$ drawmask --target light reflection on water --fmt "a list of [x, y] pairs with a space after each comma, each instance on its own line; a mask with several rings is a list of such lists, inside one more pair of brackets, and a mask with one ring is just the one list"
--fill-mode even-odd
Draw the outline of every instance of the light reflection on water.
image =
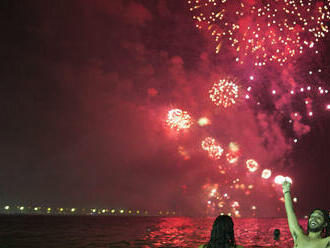
[[[206, 242], [209, 239], [211, 227], [214, 220], [213, 218], [163, 218], [159, 224], [154, 227], [154, 230], [150, 230], [146, 236], [146, 240], [155, 247], [196, 247], [201, 244]], [[289, 232], [286, 219], [234, 219], [235, 227], [235, 234], [237, 243], [246, 247], [293, 247], [293, 242]], [[275, 229], [279, 229], [281, 233], [280, 241], [274, 241], [273, 233]], [[303, 220], [302, 225], [307, 224]]]
[[[100, 216], [86, 216], [82, 217], [76, 216], [65, 217], [37, 216], [0, 216], [0, 240], [2, 247], [25, 247], [29, 248], [41, 247], [45, 248], [49, 247], [74, 248], [89, 247], [87, 248], [100, 247], [139, 247], [143, 248], [150, 247], [195, 247], [208, 241], [211, 228], [214, 218], [201, 218], [179, 217], [164, 218], [160, 217], [122, 217]], [[280, 247], [282, 248], [293, 247], [292, 239], [289, 233], [288, 227], [286, 219], [234, 219], [235, 227], [235, 234], [237, 243], [247, 247]], [[276, 228], [281, 230], [281, 237], [279, 242], [275, 243], [273, 237], [273, 233]], [[306, 220], [301, 220], [301, 225], [306, 228]]]

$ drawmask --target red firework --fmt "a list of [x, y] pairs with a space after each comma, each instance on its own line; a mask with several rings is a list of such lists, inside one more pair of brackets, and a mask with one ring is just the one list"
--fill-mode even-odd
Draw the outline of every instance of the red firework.
[[201, 146], [202, 144], [202, 149], [208, 151], [208, 155], [211, 159], [216, 160], [220, 159], [223, 153], [223, 148], [216, 142], [214, 138], [208, 137], [203, 140]]
[[270, 177], [272, 173], [271, 174], [271, 170], [267, 169], [264, 169], [262, 172], [262, 173], [261, 177], [265, 179], [271, 178]]
[[275, 177], [274, 182], [277, 184], [281, 184], [285, 181], [286, 181], [292, 184], [293, 181], [292, 180], [290, 177], [285, 177], [281, 175], [279, 175]]
[[239, 158], [239, 152], [235, 152], [231, 151], [226, 154], [226, 158], [228, 162], [228, 163], [233, 164], [237, 162]]
[[185, 111], [183, 111], [180, 109], [173, 109], [168, 112], [167, 124], [171, 127], [169, 128], [175, 129], [178, 131], [183, 130], [181, 129], [186, 129], [190, 128], [193, 123], [192, 120], [191, 116]]
[[249, 159], [246, 161], [246, 165], [248, 169], [250, 172], [254, 172], [259, 168], [259, 164], [254, 160], [253, 159]]
[[229, 107], [234, 104], [236, 103], [236, 98], [238, 98], [238, 86], [234, 83], [232, 81], [228, 81], [223, 79], [224, 80], [219, 80], [219, 82], [218, 83], [214, 83], [212, 87], [209, 91], [209, 95], [212, 102], [214, 102], [217, 106], [221, 106], [225, 108]]
[[208, 151], [208, 155], [211, 159], [216, 160], [220, 159], [222, 155], [223, 151], [222, 147], [219, 145], [214, 145], [213, 147], [212, 145]]
[[210, 137], [208, 137], [203, 140], [201, 146], [202, 144], [202, 149], [207, 151], [211, 148], [210, 147], [215, 145], [216, 143], [215, 139]]
[[260, 1], [238, 0], [188, 0], [193, 16], [197, 28], [208, 30], [213, 40], [217, 43], [216, 50], [218, 54], [224, 41], [229, 42], [237, 55], [236, 61], [242, 64], [248, 61], [257, 66], [263, 66], [270, 62], [276, 62], [282, 65], [287, 62], [290, 58], [300, 54], [306, 49], [311, 49], [328, 31], [328, 27], [326, 23], [330, 18], [330, 0], [320, 0], [316, 2], [313, 0], [300, 0], [280, 1], [268, 0]]

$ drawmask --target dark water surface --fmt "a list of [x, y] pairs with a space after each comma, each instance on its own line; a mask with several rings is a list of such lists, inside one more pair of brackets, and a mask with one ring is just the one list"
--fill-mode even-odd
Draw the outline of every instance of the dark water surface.
[[[24, 247], [34, 248], [43, 247], [69, 248], [94, 247], [102, 248], [107, 247], [195, 247], [207, 241], [209, 237], [211, 228], [214, 218], [166, 217], [126, 217], [104, 216], [0, 216], [0, 248], [15, 247], [19, 248]], [[289, 233], [286, 219], [234, 219], [235, 227], [235, 234], [237, 243], [247, 247], [292, 247], [293, 243]], [[273, 233], [275, 228], [280, 229], [281, 233], [280, 241], [276, 244], [273, 238]], [[306, 227], [306, 221], [302, 220], [301, 224]]]

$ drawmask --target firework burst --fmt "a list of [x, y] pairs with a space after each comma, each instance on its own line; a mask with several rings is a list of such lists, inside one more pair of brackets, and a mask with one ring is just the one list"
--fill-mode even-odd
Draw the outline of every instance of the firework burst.
[[259, 168], [259, 164], [254, 160], [253, 159], [249, 159], [246, 161], [246, 165], [248, 169], [250, 172], [254, 172]]
[[208, 151], [210, 148], [211, 147], [215, 145], [216, 143], [215, 139], [210, 137], [206, 137], [202, 142], [202, 149]]
[[224, 107], [225, 108], [229, 107], [234, 104], [236, 103], [236, 98], [238, 98], [238, 86], [233, 82], [229, 80], [221, 79], [223, 80], [219, 80], [219, 82], [213, 84], [212, 88], [209, 91], [209, 95], [211, 100], [215, 105]]
[[262, 172], [262, 173], [261, 177], [265, 179], [271, 178], [270, 177], [272, 173], [271, 174], [271, 170], [267, 169], [264, 169]]
[[178, 131], [190, 128], [193, 123], [191, 117], [187, 112], [180, 109], [173, 109], [168, 112], [168, 117], [166, 122], [169, 126], [171, 129], [175, 129]]
[[237, 56], [236, 61], [242, 64], [248, 61], [253, 63], [256, 66], [263, 66], [270, 62], [276, 62], [283, 65], [291, 58], [303, 53], [303, 50], [314, 48], [316, 43], [328, 33], [328, 27], [326, 23], [330, 18], [330, 0], [317, 1], [309, 0], [290, 0], [276, 1], [272, 0], [260, 1], [234, 0], [189, 0], [188, 2], [197, 28], [207, 30], [212, 38], [216, 43], [216, 53], [219, 53], [223, 42], [228, 42], [235, 52]]
[[202, 144], [202, 149], [207, 151], [208, 153], [209, 158], [216, 160], [220, 159], [222, 155], [224, 150], [223, 149], [216, 141], [214, 138], [208, 137], [203, 140], [201, 146]]

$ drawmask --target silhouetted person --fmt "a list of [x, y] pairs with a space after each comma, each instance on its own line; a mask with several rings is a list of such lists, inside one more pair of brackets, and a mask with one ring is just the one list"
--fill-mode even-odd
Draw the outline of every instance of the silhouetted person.
[[275, 229], [274, 232], [274, 240], [277, 241], [280, 239], [280, 230], [279, 229]]
[[290, 183], [286, 181], [282, 184], [285, 203], [285, 207], [287, 215], [289, 227], [292, 236], [294, 240], [295, 248], [330, 248], [329, 225], [329, 212], [324, 210], [318, 209], [313, 210], [309, 217], [308, 222], [308, 234], [306, 235], [303, 231], [299, 224], [293, 209], [292, 199], [290, 193]]
[[231, 217], [227, 215], [221, 215], [216, 218], [213, 224], [211, 233], [211, 237], [208, 243], [204, 245], [200, 245], [199, 248], [243, 248], [243, 246], [237, 245], [236, 244], [234, 234], [234, 224]]

